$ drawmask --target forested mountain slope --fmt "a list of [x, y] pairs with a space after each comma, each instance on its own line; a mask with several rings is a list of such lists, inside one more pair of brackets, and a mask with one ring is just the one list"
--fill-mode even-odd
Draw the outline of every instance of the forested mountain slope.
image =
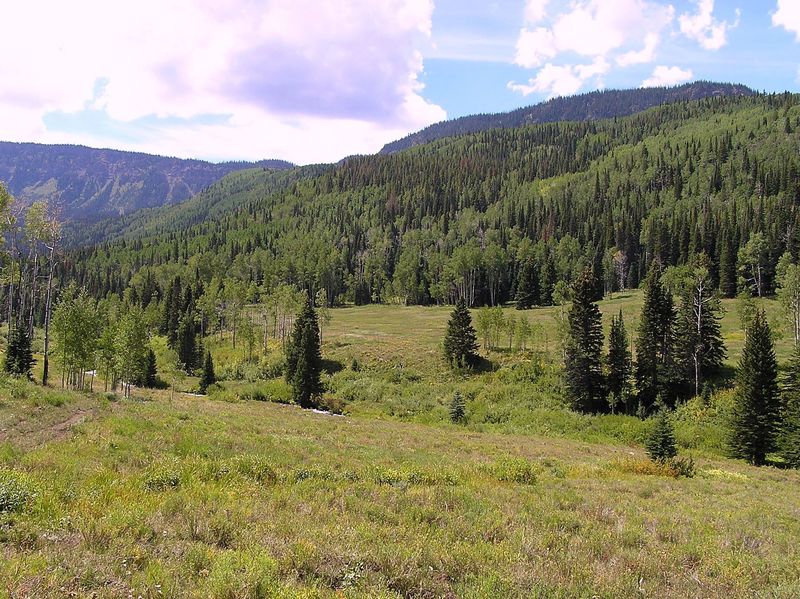
[[661, 104], [685, 100], [696, 100], [708, 97], [751, 95], [754, 91], [741, 85], [699, 81], [675, 87], [665, 87], [619, 90], [596, 91], [579, 95], [555, 98], [545, 102], [504, 113], [471, 115], [438, 123], [384, 146], [381, 153], [391, 153], [446, 137], [474, 133], [496, 128], [511, 128], [538, 123], [575, 120], [596, 120], [630, 115]]
[[113, 239], [120, 236], [135, 237], [158, 235], [182, 230], [208, 219], [219, 218], [241, 206], [287, 188], [300, 179], [314, 177], [331, 167], [327, 165], [313, 165], [286, 169], [256, 168], [236, 171], [227, 175], [190, 199], [178, 204], [151, 208], [111, 218], [104, 218], [90, 224], [85, 221], [72, 223], [66, 236], [67, 244], [74, 247]]
[[55, 201], [59, 204], [64, 218], [79, 218], [125, 214], [144, 208], [182, 202], [231, 172], [258, 166], [273, 169], [291, 169], [291, 164], [278, 160], [269, 160], [257, 163], [232, 162], [217, 164], [196, 160], [185, 160], [145, 154], [72, 145], [49, 145], [26, 143], [0, 142], [0, 179], [17, 199], [27, 205], [39, 200]]
[[724, 97], [664, 105], [629, 117], [610, 120], [542, 124], [445, 139], [396, 154], [354, 158], [311, 178], [301, 178], [273, 193], [256, 177], [241, 180], [244, 204], [191, 226], [167, 231], [143, 222], [116, 241], [77, 250], [67, 258], [62, 277], [76, 279], [98, 295], [123, 291], [130, 282], [140, 294], [146, 278], [163, 289], [175, 275], [205, 280], [230, 278], [267, 286], [282, 282], [325, 291], [329, 301], [404, 301], [410, 303], [448, 302], [460, 296], [475, 304], [512, 300], [521, 283], [531, 288], [537, 304], [551, 303], [555, 281], [571, 281], [579, 271], [591, 265], [607, 287], [636, 286], [655, 256], [666, 264], [683, 264], [702, 251], [711, 259], [713, 278], [727, 296], [760, 275], [759, 292], [769, 292], [777, 259], [786, 251], [798, 252], [800, 188], [800, 95], [787, 95]]

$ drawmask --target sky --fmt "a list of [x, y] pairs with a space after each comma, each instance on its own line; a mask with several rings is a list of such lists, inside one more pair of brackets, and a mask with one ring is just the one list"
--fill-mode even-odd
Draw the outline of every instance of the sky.
[[0, 43], [0, 140], [48, 143], [72, 143], [215, 161], [278, 158], [301, 164], [336, 161], [348, 155], [376, 152], [386, 143], [441, 120], [470, 114], [504, 111], [558, 97], [601, 89], [680, 84], [699, 79], [743, 83], [759, 91], [800, 91], [800, 0], [383, 0], [140, 0], [133, 2], [102, 0], [3, 0], [4, 28]]

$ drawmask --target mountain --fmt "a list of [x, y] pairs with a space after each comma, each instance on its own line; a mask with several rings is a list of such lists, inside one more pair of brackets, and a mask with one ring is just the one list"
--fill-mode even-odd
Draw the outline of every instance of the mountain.
[[25, 206], [43, 198], [59, 202], [64, 219], [77, 219], [126, 214], [144, 208], [178, 203], [188, 199], [231, 172], [256, 167], [280, 170], [291, 168], [292, 164], [279, 160], [268, 160], [256, 163], [240, 162], [213, 163], [197, 160], [188, 160], [106, 149], [97, 149], [74, 145], [49, 145], [29, 143], [0, 142], [0, 181], [4, 182], [11, 194]]
[[[800, 159], [800, 94], [776, 95], [728, 96], [661, 105], [631, 116], [604, 120], [545, 123], [446, 138], [394, 154], [358, 157], [311, 172], [288, 171], [285, 182], [251, 172], [230, 174], [202, 196], [205, 208], [189, 203], [175, 206], [168, 217], [156, 210], [105, 237], [99, 244], [73, 249], [65, 261], [62, 281], [75, 280], [100, 298], [133, 286], [142, 298], [144, 280], [155, 281], [163, 291], [177, 274], [184, 280], [240, 280], [268, 290], [285, 283], [312, 290], [325, 289], [329, 302], [403, 302], [413, 304], [449, 303], [461, 295], [476, 305], [513, 300], [523, 272], [529, 274], [540, 304], [552, 302], [554, 282], [568, 283], [589, 266], [606, 289], [638, 286], [656, 256], [664, 266], [685, 265], [703, 252], [713, 279], [725, 294], [737, 293], [737, 278], [754, 279], [750, 270], [758, 267], [766, 293], [773, 289], [778, 258], [787, 251], [800, 255]], [[742, 248], [753, 260], [736, 265]], [[204, 212], [219, 206], [209, 219]]]
[[442, 138], [473, 133], [498, 128], [510, 128], [545, 122], [593, 120], [627, 116], [661, 104], [685, 100], [696, 100], [708, 97], [725, 96], [745, 96], [754, 94], [753, 90], [743, 85], [699, 81], [675, 87], [661, 87], [621, 90], [605, 90], [567, 97], [560, 97], [538, 104], [503, 113], [471, 115], [434, 124], [420, 131], [385, 145], [380, 153], [393, 153]]

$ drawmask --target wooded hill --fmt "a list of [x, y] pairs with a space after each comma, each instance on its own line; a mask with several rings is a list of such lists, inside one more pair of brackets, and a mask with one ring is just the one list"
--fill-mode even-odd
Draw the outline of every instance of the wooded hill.
[[256, 167], [282, 170], [293, 167], [290, 163], [278, 160], [266, 160], [258, 163], [232, 162], [216, 164], [198, 160], [185, 160], [145, 154], [72, 145], [48, 145], [29, 143], [0, 142], [0, 180], [22, 205], [29, 205], [41, 199], [59, 204], [64, 219], [127, 214], [143, 208], [173, 204], [186, 200], [231, 172]]
[[630, 115], [661, 104], [687, 100], [698, 100], [708, 97], [750, 95], [755, 92], [745, 86], [704, 81], [698, 81], [674, 87], [662, 87], [639, 89], [594, 91], [589, 93], [566, 97], [558, 97], [539, 104], [503, 113], [470, 115], [437, 123], [384, 146], [380, 153], [392, 153], [450, 136], [469, 134], [496, 128], [510, 128], [539, 123], [563, 121], [596, 120]]
[[273, 187], [255, 173], [234, 174], [216, 184], [195, 201], [213, 206], [213, 198], [237, 198], [223, 211], [206, 210], [209, 220], [177, 208], [168, 223], [158, 211], [119, 233], [121, 238], [71, 253], [61, 275], [85, 285], [92, 294], [122, 293], [130, 283], [140, 295], [147, 280], [156, 281], [160, 293], [178, 273], [186, 279], [232, 278], [267, 286], [281, 281], [312, 290], [324, 289], [328, 302], [402, 301], [409, 303], [451, 302], [462, 296], [472, 305], [513, 300], [523, 279], [534, 304], [550, 304], [555, 281], [570, 282], [588, 265], [607, 289], [638, 286], [654, 257], [665, 265], [682, 264], [701, 251], [710, 257], [712, 278], [726, 296], [746, 286], [756, 294], [770, 293], [776, 261], [787, 250], [797, 257], [798, 245], [800, 95], [785, 94], [714, 98], [663, 105], [629, 117], [610, 120], [550, 123], [444, 139], [396, 154], [354, 158], [320, 173], [301, 173], [285, 187]]

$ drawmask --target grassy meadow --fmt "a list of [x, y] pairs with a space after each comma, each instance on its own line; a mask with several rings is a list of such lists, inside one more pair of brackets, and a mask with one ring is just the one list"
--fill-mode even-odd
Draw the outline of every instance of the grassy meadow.
[[[485, 354], [495, 368], [469, 376], [450, 373], [441, 359], [439, 346], [450, 309], [384, 306], [333, 309], [322, 334], [327, 403], [342, 415], [315, 413], [288, 404], [289, 390], [276, 371], [281, 347], [273, 340], [269, 354], [246, 364], [241, 344], [234, 350], [229, 336], [207, 338], [220, 376], [232, 375], [205, 396], [192, 395], [197, 378], [178, 380], [178, 392], [136, 389], [130, 400], [108, 393], [69, 392], [0, 377], [0, 597], [654, 597], [795, 597], [800, 595], [800, 471], [752, 467], [724, 457], [725, 417], [731, 391], [719, 390], [709, 400], [691, 399], [676, 412], [676, 432], [681, 453], [695, 458], [696, 476], [679, 478], [649, 461], [640, 447], [651, 423], [622, 415], [583, 416], [564, 407], [553, 308], [526, 311], [536, 330], [534, 348], [523, 352], [503, 349]], [[642, 295], [635, 291], [601, 302], [606, 321], [621, 308], [633, 333]], [[743, 341], [732, 301], [722, 324], [731, 365], [735, 365]], [[451, 425], [446, 407], [456, 389], [467, 397], [466, 423]], [[763, 301], [772, 322], [784, 327], [775, 301]], [[778, 339], [779, 360], [787, 358], [790, 339]]]

